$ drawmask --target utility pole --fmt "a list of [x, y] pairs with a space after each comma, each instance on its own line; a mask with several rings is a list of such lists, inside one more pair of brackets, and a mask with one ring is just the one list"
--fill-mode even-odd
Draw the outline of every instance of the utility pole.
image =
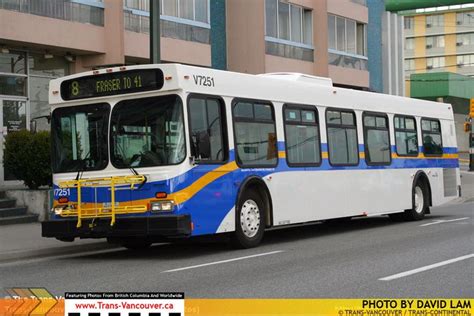
[[161, 37], [160, 30], [160, 0], [150, 0], [150, 63], [156, 64], [161, 62], [161, 50], [160, 35]]

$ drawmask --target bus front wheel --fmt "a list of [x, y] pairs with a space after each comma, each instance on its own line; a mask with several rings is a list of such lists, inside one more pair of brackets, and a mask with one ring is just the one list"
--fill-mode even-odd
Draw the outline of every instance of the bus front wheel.
[[250, 248], [258, 246], [263, 238], [265, 226], [265, 222], [264, 218], [265, 214], [265, 205], [260, 195], [254, 191], [247, 190], [242, 195], [238, 203], [236, 210], [236, 224], [235, 231], [232, 237], [232, 244], [237, 248]]

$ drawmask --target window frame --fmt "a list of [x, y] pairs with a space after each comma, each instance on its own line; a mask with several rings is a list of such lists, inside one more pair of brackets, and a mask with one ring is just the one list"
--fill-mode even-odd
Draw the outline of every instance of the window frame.
[[112, 122], [112, 116], [116, 108], [120, 103], [130, 101], [137, 101], [143, 99], [158, 99], [156, 98], [175, 96], [180, 102], [180, 107], [183, 117], [182, 124], [183, 122], [184, 140], [184, 151], [183, 159], [178, 163], [155, 166], [138, 167], [134, 167], [134, 169], [139, 169], [156, 168], [174, 166], [181, 165], [186, 159], [188, 157], [187, 146], [186, 124], [184, 105], [182, 97], [178, 94], [174, 93], [175, 94], [169, 94], [149, 96], [141, 97], [139, 98], [123, 99], [116, 103], [112, 108], [110, 112], [109, 124], [108, 129], [109, 137], [108, 135], [109, 145], [109, 150], [108, 148], [110, 164], [118, 170], [130, 169], [130, 167], [119, 167], [114, 163], [112, 150], [115, 149], [112, 145], [113, 141]]
[[[285, 158], [286, 162], [289, 167], [317, 167], [321, 166], [322, 162], [322, 156], [321, 133], [321, 125], [319, 113], [317, 106], [311, 105], [300, 104], [290, 103], [284, 103], [282, 109], [282, 116], [284, 133], [285, 147]], [[319, 163], [295, 163], [288, 160], [289, 154], [288, 156], [287, 137], [287, 124], [291, 125], [295, 125], [316, 126], [318, 133], [318, 138], [317, 138], [319, 150]], [[305, 123], [301, 121], [296, 123], [286, 121], [285, 110], [288, 109], [311, 110], [314, 110], [316, 114], [316, 124]]]
[[[231, 105], [232, 125], [232, 129], [234, 144], [234, 157], [236, 163], [238, 167], [242, 169], [263, 168], [276, 168], [279, 164], [279, 157], [277, 126], [276, 118], [276, 114], [274, 105], [271, 101], [267, 100], [260, 99], [244, 98], [236, 97], [232, 99]], [[272, 122], [274, 126], [275, 130], [276, 163], [274, 164], [259, 165], [259, 164], [254, 165], [250, 164], [246, 165], [241, 163], [240, 159], [238, 155], [237, 144], [236, 132], [235, 123], [237, 122], [260, 123], [267, 123]], [[235, 106], [240, 102], [246, 102], [254, 104], [254, 103], [265, 104], [270, 106], [272, 114], [272, 121], [259, 119], [252, 119], [235, 117], [234, 112]]]
[[196, 93], [191, 93], [186, 97], [187, 119], [187, 124], [188, 122], [187, 130], [189, 137], [189, 142], [190, 156], [192, 153], [192, 140], [191, 136], [192, 132], [191, 114], [191, 110], [190, 101], [193, 98], [206, 100], [206, 107], [208, 99], [215, 100], [219, 103], [219, 111], [222, 119], [221, 130], [222, 139], [223, 143], [224, 158], [222, 161], [214, 160], [201, 160], [196, 162], [196, 164], [207, 165], [205, 164], [214, 165], [221, 165], [225, 164], [229, 162], [229, 143], [227, 122], [226, 111], [226, 107], [225, 100], [221, 96], [217, 95], [204, 94]]
[[[339, 108], [331, 107], [327, 107], [325, 113], [326, 136], [328, 160], [329, 164], [333, 167], [356, 166], [360, 165], [360, 159], [359, 138], [357, 124], [357, 116], [355, 111], [350, 109]], [[356, 131], [355, 136], [356, 134], [357, 152], [357, 162], [352, 164], [347, 164], [331, 163], [331, 157], [329, 145], [329, 127], [344, 127], [353, 129]], [[343, 125], [341, 117], [341, 124], [335, 124], [329, 123], [327, 119], [327, 115], [329, 111], [336, 111], [350, 113], [354, 114], [354, 120], [355, 124], [354, 126], [350, 125]]]
[[[388, 116], [386, 113], [380, 112], [364, 111], [362, 114], [362, 126], [363, 130], [364, 150], [364, 160], [368, 166], [388, 166], [392, 164], [392, 152], [391, 145], [390, 121]], [[373, 162], [369, 161], [368, 157], [370, 157], [367, 144], [367, 134], [368, 130], [375, 130], [386, 131], [388, 132], [389, 148], [389, 162]], [[385, 118], [387, 124], [387, 128], [378, 128], [377, 126], [373, 127], [366, 127], [364, 120], [366, 116], [381, 117]]]
[[[397, 156], [402, 157], [418, 157], [420, 153], [418, 134], [419, 136], [418, 129], [418, 124], [416, 120], [416, 117], [408, 115], [396, 114], [393, 118], [394, 135], [395, 143], [395, 152]], [[398, 149], [396, 134], [397, 131], [408, 132], [413, 132], [413, 130], [398, 128], [396, 128], [395, 121], [396, 118], [409, 118], [414, 120], [416, 137], [417, 147], [417, 153], [415, 154], [399, 154]]]
[[[442, 133], [442, 129], [441, 122], [440, 120], [436, 118], [426, 117], [421, 117], [420, 120], [420, 127], [422, 139], [422, 141], [421, 143], [423, 147], [423, 155], [426, 157], [442, 157], [444, 153], [443, 140]], [[440, 129], [439, 136], [440, 134], [441, 146], [441, 150], [442, 150], [441, 154], [426, 154], [425, 150], [424, 141], [424, 137], [425, 133], [423, 130], [422, 124], [423, 120], [436, 121], [438, 122]], [[431, 131], [427, 133], [434, 134]]]

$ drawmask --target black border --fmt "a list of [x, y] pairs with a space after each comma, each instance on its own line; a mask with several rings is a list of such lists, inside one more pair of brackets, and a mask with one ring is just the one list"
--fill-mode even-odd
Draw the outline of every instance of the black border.
[[[106, 128], [105, 129], [107, 134], [109, 133], [110, 125], [110, 121], [112, 109], [111, 105], [107, 102], [99, 102], [97, 103], [87, 104], [78, 106], [64, 107], [59, 107], [53, 110], [51, 114], [51, 123], [53, 124], [55, 112], [59, 110], [64, 110], [73, 112], [77, 112], [81, 108], [94, 106], [101, 105], [107, 105], [107, 111], [105, 119]], [[54, 160], [56, 156], [54, 152], [54, 146], [53, 141], [51, 143], [51, 160], [52, 164], [51, 167], [53, 174], [77, 173], [79, 170], [67, 171], [58, 171], [54, 170]], [[84, 172], [105, 170], [109, 165], [110, 161], [110, 150], [106, 150], [106, 163], [103, 168], [93, 169], [88, 169], [84, 170]], [[53, 140], [56, 133], [53, 129], [54, 129], [51, 124], [51, 138]], [[106, 135], [105, 140], [109, 139], [108, 135]]]
[[162, 167], [180, 165], [186, 160], [187, 156], [187, 141], [186, 137], [185, 116], [184, 106], [182, 98], [177, 94], [168, 94], [164, 95], [148, 97], [128, 99], [122, 100], [116, 103], [112, 110], [110, 114], [109, 125], [109, 152], [110, 162], [112, 166], [119, 170], [130, 169], [130, 167], [122, 167], [120, 168], [115, 165], [112, 156], [112, 140], [113, 142], [112, 135], [112, 117], [115, 110], [118, 105], [124, 102], [143, 100], [154, 99], [165, 97], [174, 96], [178, 98], [181, 102], [181, 109], [183, 116], [182, 121], [183, 119], [184, 142], [185, 152], [183, 160], [179, 162], [174, 164], [170, 164], [154, 166], [137, 167], [133, 169], [141, 169]]
[[[358, 166], [360, 163], [360, 154], [358, 138], [357, 120], [357, 116], [355, 111], [350, 109], [330, 107], [328, 107], [325, 112], [326, 134], [327, 145], [328, 161], [330, 165], [335, 167], [352, 166]], [[329, 127], [338, 127], [355, 129], [356, 133], [357, 157], [357, 162], [352, 164], [340, 164], [331, 162], [331, 157], [330, 153], [328, 131]], [[354, 120], [355, 124], [354, 126], [350, 125], [342, 125], [342, 115], [341, 118], [341, 124], [334, 124], [328, 123], [327, 116], [328, 111], [334, 111], [350, 113], [354, 114]]]
[[[284, 103], [282, 109], [282, 116], [284, 133], [286, 162], [288, 166], [293, 167], [319, 167], [322, 163], [321, 135], [320, 122], [319, 112], [317, 107], [312, 105], [297, 104], [291, 103]], [[289, 162], [288, 158], [287, 133], [287, 125], [297, 125], [312, 126], [317, 128], [318, 134], [319, 160], [319, 162], [315, 163], [297, 163]], [[287, 109], [308, 110], [316, 112], [316, 123], [306, 123], [301, 120], [301, 122], [286, 122], [285, 110]]]
[[[404, 157], [418, 157], [418, 156], [420, 152], [419, 148], [418, 131], [418, 125], [416, 119], [416, 117], [407, 115], [403, 115], [395, 114], [393, 118], [394, 133], [395, 145], [396, 152], [397, 156]], [[413, 130], [398, 128], [396, 128], [395, 121], [396, 118], [409, 118], [414, 120], [415, 124], [416, 141], [417, 145], [417, 153], [415, 154], [399, 154], [398, 152], [398, 148], [396, 134], [397, 131], [406, 132], [413, 132]]]
[[[390, 121], [388, 115], [385, 113], [380, 112], [364, 111], [362, 114], [362, 123], [363, 131], [365, 163], [369, 166], [388, 166], [392, 164], [392, 156], [391, 143], [390, 136], [391, 138], [390, 127]], [[388, 132], [389, 146], [389, 162], [373, 162], [369, 161], [368, 157], [369, 157], [368, 153], [367, 138], [367, 134], [368, 130], [375, 130], [386, 131]], [[364, 120], [366, 116], [381, 117], [385, 118], [387, 126], [386, 128], [378, 128], [376, 123], [376, 127], [366, 127]]]
[[[232, 113], [233, 129], [234, 149], [234, 153], [236, 164], [242, 169], [249, 169], [256, 168], [254, 169], [265, 168], [275, 168], [279, 165], [278, 144], [278, 139], [276, 119], [274, 107], [273, 103], [270, 101], [257, 99], [241, 98], [237, 97], [232, 99], [231, 108]], [[273, 165], [243, 165], [240, 160], [238, 154], [235, 129], [235, 122], [240, 122], [263, 123], [267, 124], [272, 123], [274, 127], [275, 136], [276, 140], [275, 144], [276, 154], [276, 163]], [[238, 102], [246, 102], [254, 104], [257, 103], [270, 105], [272, 112], [273, 121], [267, 120], [259, 120], [243, 118], [239, 118], [234, 116], [234, 108]]]
[[229, 159], [229, 144], [228, 137], [227, 114], [225, 100], [221, 96], [215, 95], [194, 93], [190, 93], [186, 98], [187, 118], [188, 125], [187, 129], [189, 137], [190, 143], [189, 141], [190, 149], [190, 155], [192, 154], [191, 147], [191, 134], [192, 130], [190, 116], [190, 102], [189, 102], [191, 98], [200, 99], [206, 100], [206, 106], [208, 99], [216, 100], [219, 104], [219, 108], [220, 114], [222, 120], [221, 129], [221, 133], [223, 138], [223, 142], [224, 160], [220, 161], [212, 160], [202, 160], [195, 163], [205, 165], [205, 164], [214, 165], [222, 165], [228, 163]]
[[[443, 141], [442, 132], [442, 127], [441, 122], [439, 119], [435, 118], [425, 117], [421, 117], [420, 120], [420, 127], [422, 138], [423, 152], [424, 156], [429, 157], [442, 157], [444, 153]], [[437, 121], [439, 123], [440, 131], [439, 133], [441, 141], [441, 147], [442, 151], [441, 154], [426, 154], [425, 150], [424, 141], [424, 134], [425, 134], [423, 130], [422, 125], [423, 120]], [[432, 134], [436, 134], [438, 133], [432, 132], [428, 132]]]

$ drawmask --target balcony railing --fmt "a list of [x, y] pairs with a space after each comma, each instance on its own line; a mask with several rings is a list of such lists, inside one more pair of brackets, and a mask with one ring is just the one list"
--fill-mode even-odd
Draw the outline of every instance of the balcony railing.
[[58, 19], [102, 26], [104, 25], [104, 6], [101, 0], [0, 0], [0, 9], [8, 10]]

